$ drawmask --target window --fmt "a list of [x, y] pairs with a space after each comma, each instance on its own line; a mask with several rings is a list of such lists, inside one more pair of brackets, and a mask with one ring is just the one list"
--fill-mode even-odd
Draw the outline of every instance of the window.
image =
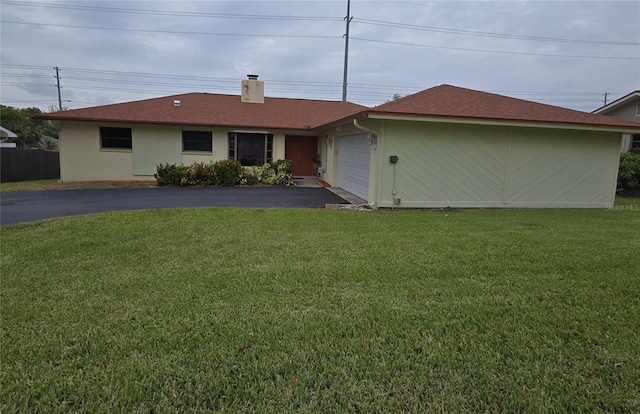
[[112, 149], [132, 149], [132, 128], [108, 127], [100, 127], [101, 148]]
[[636, 135], [632, 135], [631, 144], [631, 149], [640, 148], [640, 134], [634, 134]]
[[183, 151], [188, 151], [205, 152], [212, 153], [212, 132], [208, 131], [182, 131], [182, 145]]
[[247, 133], [239, 133], [231, 132], [229, 135], [229, 159], [238, 160], [243, 166], [260, 165], [273, 161], [273, 134]]

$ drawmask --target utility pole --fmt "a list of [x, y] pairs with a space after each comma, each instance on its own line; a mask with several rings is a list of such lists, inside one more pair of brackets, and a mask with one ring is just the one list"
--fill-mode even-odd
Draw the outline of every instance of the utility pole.
[[604, 104], [606, 107], [607, 103], [607, 98], [609, 94], [610, 93], [604, 93]]
[[59, 67], [54, 67], [54, 68], [56, 72], [56, 77], [57, 83], [56, 83], [58, 95], [59, 107], [58, 111], [62, 111], [62, 102], [61, 97], [60, 82], [59, 71]]
[[348, 59], [349, 37], [349, 28], [352, 18], [350, 15], [350, 0], [347, 0], [347, 16], [345, 17], [346, 27], [346, 32], [344, 36], [345, 38], [345, 50], [344, 65], [343, 82], [342, 101], [346, 103], [347, 97], [347, 86], [348, 64]]

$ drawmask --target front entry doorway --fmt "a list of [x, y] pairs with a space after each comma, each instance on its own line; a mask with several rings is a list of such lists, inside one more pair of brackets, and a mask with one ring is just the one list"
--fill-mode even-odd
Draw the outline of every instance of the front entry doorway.
[[291, 136], [287, 135], [285, 138], [285, 158], [292, 161], [292, 167], [294, 176], [311, 176], [315, 174], [314, 167], [314, 163], [317, 152], [317, 136]]

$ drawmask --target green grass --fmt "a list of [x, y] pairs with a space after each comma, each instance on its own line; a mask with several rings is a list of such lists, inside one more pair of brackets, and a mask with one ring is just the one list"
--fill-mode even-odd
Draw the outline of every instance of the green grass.
[[30, 191], [42, 190], [47, 189], [55, 189], [58, 184], [58, 180], [52, 179], [54, 180], [39, 180], [31, 181], [9, 182], [0, 184], [0, 192]]
[[640, 412], [640, 276], [638, 270], [640, 211], [624, 208], [611, 210], [490, 210], [375, 212], [263, 209], [197, 209], [120, 212], [9, 226], [2, 229], [0, 412], [182, 412], [186, 411], [263, 412]]
[[68, 189], [89, 189], [112, 188], [144, 188], [157, 186], [155, 181], [93, 181], [71, 182], [62, 182], [56, 179], [51, 180], [41, 180], [14, 182], [9, 182], [0, 184], [0, 193], [8, 192], [53, 190]]

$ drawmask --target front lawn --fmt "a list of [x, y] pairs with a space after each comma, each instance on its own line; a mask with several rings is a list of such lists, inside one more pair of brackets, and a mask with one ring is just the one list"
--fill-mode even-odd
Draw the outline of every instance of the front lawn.
[[117, 188], [142, 188], [157, 187], [156, 181], [98, 181], [64, 182], [54, 179], [50, 180], [37, 180], [31, 181], [9, 182], [0, 184], [0, 193], [5, 192], [30, 191], [54, 190], [67, 189], [94, 189]]
[[633, 202], [613, 210], [491, 210], [367, 212], [277, 209], [198, 209], [119, 212], [2, 227], [0, 317], [0, 406], [2, 412], [175, 412], [198, 411], [249, 412], [640, 412], [640, 275], [638, 271], [640, 213]]

